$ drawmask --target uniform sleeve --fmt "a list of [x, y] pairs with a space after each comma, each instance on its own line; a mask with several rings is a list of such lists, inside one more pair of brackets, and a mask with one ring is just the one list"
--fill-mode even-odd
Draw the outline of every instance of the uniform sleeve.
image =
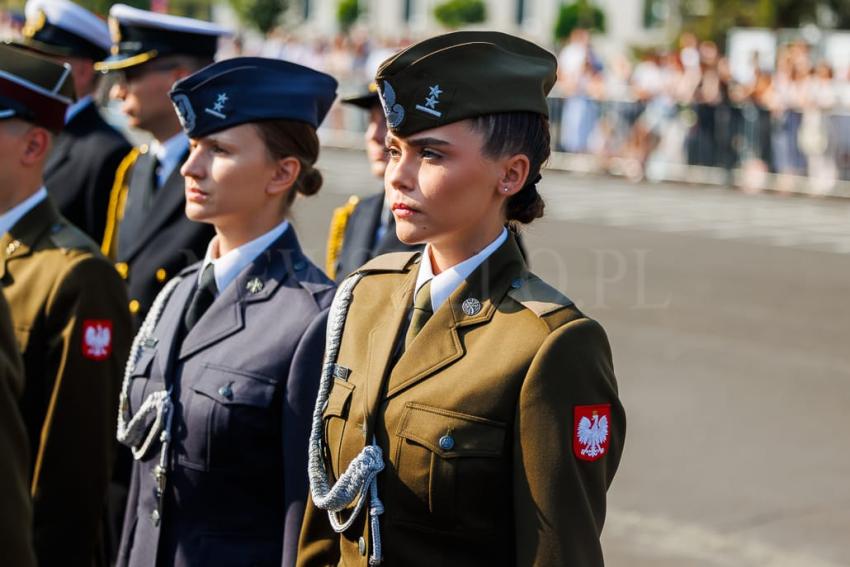
[[[588, 319], [578, 319], [551, 332], [535, 357], [524, 380], [516, 413], [513, 452], [516, 567], [603, 567], [600, 537], [606, 513], [606, 493], [618, 466], [625, 436], [625, 414], [618, 398], [609, 345], [604, 331], [598, 323]], [[606, 416], [607, 432], [603, 443], [600, 426], [595, 429], [603, 451], [583, 455], [577, 442], [577, 417], [597, 411], [597, 419]]]
[[7, 304], [0, 293], [0, 500], [3, 504], [3, 512], [0, 516], [0, 546], [8, 564], [21, 567], [35, 567], [35, 559], [32, 547], [31, 527], [32, 513], [27, 478], [28, 451], [26, 434], [16, 396], [23, 383], [22, 365], [13, 333]]
[[34, 503], [35, 543], [40, 565], [46, 567], [53, 565], [89, 564], [96, 541], [112, 467], [118, 394], [130, 343], [130, 323], [125, 289], [115, 270], [102, 258], [89, 257], [71, 265], [48, 300], [46, 312], [47, 349], [44, 353], [46, 368], [53, 385], [34, 468], [32, 486]]
[[284, 484], [285, 505], [284, 544], [282, 566], [287, 567], [295, 566], [298, 547], [298, 543], [308, 492], [307, 461], [308, 445], [313, 410], [315, 405], [322, 369], [328, 311], [327, 308], [313, 320], [296, 348], [286, 385], [283, 432], [285, 473]]

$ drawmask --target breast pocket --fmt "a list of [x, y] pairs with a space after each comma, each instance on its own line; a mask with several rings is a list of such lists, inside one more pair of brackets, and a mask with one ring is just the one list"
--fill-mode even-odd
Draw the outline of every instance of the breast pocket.
[[185, 431], [182, 436], [181, 464], [203, 470], [220, 469], [247, 473], [280, 460], [282, 418], [280, 404], [273, 401], [278, 398], [276, 381], [264, 376], [245, 371], [207, 364], [203, 369], [201, 377], [191, 386], [184, 414]]
[[395, 462], [400, 481], [409, 490], [419, 497], [431, 516], [426, 523], [433, 528], [434, 523], [449, 529], [489, 533], [496, 530], [498, 518], [504, 515], [504, 506], [510, 506], [510, 463], [505, 457], [505, 443], [506, 425], [499, 421], [415, 403], [407, 403], [397, 432], [398, 440]]
[[335, 377], [323, 414], [324, 426], [324, 440], [327, 454], [326, 458], [330, 459], [331, 467], [336, 478], [340, 473], [340, 451], [349, 413], [351, 399], [355, 386], [344, 380]]

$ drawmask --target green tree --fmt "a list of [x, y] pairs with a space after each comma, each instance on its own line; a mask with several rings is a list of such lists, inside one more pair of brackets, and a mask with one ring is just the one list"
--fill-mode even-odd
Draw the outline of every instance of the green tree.
[[682, 17], [685, 28], [694, 32], [703, 39], [712, 39], [722, 46], [729, 28], [736, 27], [796, 28], [808, 24], [821, 24], [828, 23], [819, 21], [820, 14], [825, 11], [833, 13], [835, 27], [842, 29], [850, 29], [850, 2], [846, 0], [708, 0], [708, 10], [704, 13], [693, 14], [692, 0], [686, 0], [681, 3]]
[[486, 18], [486, 7], [483, 0], [448, 0], [434, 8], [434, 17], [445, 27], [454, 29], [465, 25], [484, 22]]
[[341, 28], [345, 31], [349, 30], [352, 25], [357, 21], [361, 13], [360, 5], [358, 0], [340, 0], [337, 9], [337, 20]]
[[[79, 5], [97, 14], [104, 16], [108, 13], [110, 8], [113, 4], [118, 3], [116, 0], [75, 0]], [[148, 10], [150, 7], [150, 0], [128, 0], [122, 3], [138, 8]]]
[[605, 14], [600, 8], [592, 4], [587, 0], [579, 0], [570, 4], [563, 4], [560, 6], [555, 26], [554, 33], [556, 40], [562, 40], [569, 37], [573, 30], [578, 28], [591, 30], [600, 32], [604, 32], [606, 27]]
[[272, 30], [278, 23], [281, 15], [287, 8], [288, 0], [228, 0], [242, 22], [247, 25], [255, 28], [264, 34]]

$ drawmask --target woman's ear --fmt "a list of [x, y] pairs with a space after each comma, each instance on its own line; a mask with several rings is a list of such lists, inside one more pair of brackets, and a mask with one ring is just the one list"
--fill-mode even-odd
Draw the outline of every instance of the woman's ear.
[[267, 194], [272, 195], [276, 195], [284, 193], [292, 187], [300, 175], [301, 167], [301, 163], [296, 157], [286, 157], [276, 161], [276, 167], [273, 175], [266, 189]]
[[509, 197], [519, 192], [524, 186], [528, 178], [530, 169], [530, 160], [525, 154], [517, 154], [504, 159], [502, 166], [502, 174], [499, 183], [498, 192], [502, 195]]

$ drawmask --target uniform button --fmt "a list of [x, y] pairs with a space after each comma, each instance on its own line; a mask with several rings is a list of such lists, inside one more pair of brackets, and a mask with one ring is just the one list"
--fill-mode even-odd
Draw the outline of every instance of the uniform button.
[[446, 451], [450, 451], [455, 445], [455, 441], [451, 435], [443, 435], [439, 440], [439, 444], [440, 448]]
[[165, 269], [161, 268], [157, 270], [155, 275], [158, 282], [162, 283], [163, 282], [167, 279], [167, 273]]
[[127, 280], [129, 272], [129, 267], [127, 263], [123, 262], [119, 262], [114, 265], [121, 278]]
[[365, 556], [366, 554], [366, 544], [365, 539], [361, 536], [358, 540], [358, 549], [361, 556]]
[[158, 527], [158, 526], [160, 522], [160, 515], [158, 510], [153, 510], [150, 515], [151, 520], [154, 527]]
[[148, 152], [149, 148], [148, 144], [142, 144], [139, 148], [139, 153], [141, 154], [145, 154]]
[[514, 289], [518, 289], [523, 286], [523, 282], [521, 278], [517, 278], [512, 281], [511, 286]]
[[139, 312], [140, 308], [140, 304], [138, 300], [133, 299], [129, 303], [129, 309], [130, 313], [135, 315]]
[[230, 384], [219, 387], [218, 393], [225, 398], [229, 400], [233, 399], [233, 392]]
[[303, 270], [307, 266], [306, 262], [298, 260], [294, 265], [293, 268], [297, 271]]

